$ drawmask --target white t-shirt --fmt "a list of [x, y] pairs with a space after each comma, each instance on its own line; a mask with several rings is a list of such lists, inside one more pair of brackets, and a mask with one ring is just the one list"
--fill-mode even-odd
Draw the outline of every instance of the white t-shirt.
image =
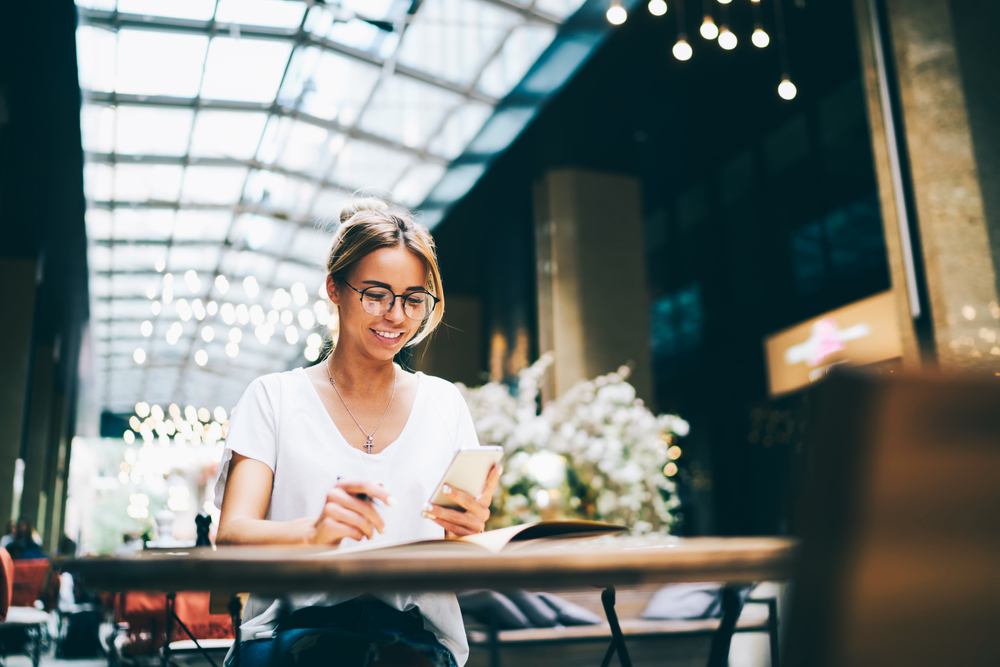
[[[319, 516], [326, 494], [339, 478], [380, 482], [394, 499], [393, 507], [379, 507], [386, 531], [365, 542], [372, 545], [445, 536], [443, 527], [421, 516], [421, 510], [457, 450], [479, 446], [469, 410], [457, 388], [446, 380], [416, 372], [417, 388], [411, 414], [397, 439], [377, 454], [368, 454], [348, 444], [334, 423], [303, 368], [262, 376], [251, 382], [232, 412], [226, 445], [215, 486], [215, 502], [220, 508], [233, 451], [266, 464], [274, 473], [271, 501], [265, 518], [277, 521]], [[403, 611], [419, 606], [427, 627], [453, 653], [459, 666], [466, 662], [469, 650], [460, 609], [454, 594], [414, 594], [401, 592], [376, 595], [390, 606]], [[272, 599], [251, 596], [244, 611], [243, 639], [270, 636], [275, 626], [278, 603]], [[349, 600], [355, 595], [311, 594], [291, 596], [291, 608], [332, 605]], [[358, 544], [346, 538], [341, 545]]]

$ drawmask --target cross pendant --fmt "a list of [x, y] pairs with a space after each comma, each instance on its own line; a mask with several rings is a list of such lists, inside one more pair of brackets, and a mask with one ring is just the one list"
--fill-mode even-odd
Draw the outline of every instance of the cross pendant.
[[364, 446], [366, 453], [371, 454], [373, 453], [373, 437], [368, 435]]

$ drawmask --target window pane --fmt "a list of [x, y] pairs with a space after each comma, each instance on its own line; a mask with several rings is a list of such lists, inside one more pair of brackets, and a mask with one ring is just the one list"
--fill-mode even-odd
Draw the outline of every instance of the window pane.
[[175, 286], [179, 285], [182, 292], [188, 292], [181, 275], [188, 270], [194, 270], [200, 273], [201, 285], [199, 293], [205, 293], [209, 290], [208, 280], [210, 272], [214, 271], [218, 264], [220, 251], [218, 247], [178, 246], [173, 246], [170, 250], [167, 269], [175, 275]]
[[315, 184], [304, 180], [267, 171], [256, 171], [251, 174], [245, 192], [245, 199], [249, 204], [259, 206], [271, 212], [294, 220], [304, 217], [309, 208], [312, 197], [316, 190]]
[[171, 33], [149, 30], [121, 29], [118, 34], [118, 42], [116, 92], [146, 95], [166, 95], [182, 97], [193, 97], [197, 94], [208, 38], [202, 35]]
[[238, 216], [229, 238], [233, 247], [264, 251], [275, 253], [283, 253], [287, 247], [295, 227], [291, 224], [279, 222], [269, 217], [253, 214], [243, 214]]
[[431, 152], [449, 159], [457, 157], [464, 149], [490, 116], [493, 108], [488, 105], [477, 102], [469, 102], [451, 114], [439, 134], [433, 138], [428, 147]]
[[111, 106], [84, 104], [81, 111], [81, 125], [82, 141], [84, 150], [94, 152], [109, 153], [114, 152], [115, 111]]
[[411, 79], [395, 75], [381, 83], [361, 120], [361, 127], [381, 136], [394, 139], [410, 147], [422, 147], [442, 121], [446, 113], [458, 106], [463, 100], [458, 94]]
[[214, 7], [214, 0], [118, 0], [118, 11], [125, 13], [134, 13], [152, 16], [159, 16], [200, 20], [208, 20], [212, 18]]
[[427, 0], [421, 4], [411, 25], [404, 35], [399, 51], [400, 62], [457, 83], [469, 84], [507, 34], [519, 21], [518, 15], [501, 7], [474, 0]]
[[194, 112], [189, 109], [120, 105], [117, 110], [116, 135], [116, 151], [121, 154], [182, 156], [187, 149]]
[[[123, 244], [114, 246], [111, 252], [112, 260], [112, 265], [115, 270], [153, 270], [157, 260], [164, 258], [167, 249], [162, 245], [142, 244]], [[145, 310], [148, 312], [148, 303]]]
[[270, 102], [274, 99], [292, 47], [290, 41], [223, 37], [215, 37], [210, 45], [201, 92], [201, 96], [210, 99]]
[[238, 167], [189, 166], [186, 170], [181, 201], [185, 203], [235, 204], [238, 200], [247, 174], [247, 169]]
[[[328, 253], [332, 244], [333, 234], [322, 229], [310, 228], [300, 228], [296, 234], [288, 255], [314, 265], [321, 271], [325, 266]], [[310, 295], [315, 294], [315, 287], [308, 290]]]
[[94, 163], [91, 162], [84, 165], [84, 180], [85, 192], [88, 199], [100, 201], [107, 201], [113, 199], [114, 174], [114, 170], [110, 165]]
[[114, 235], [115, 239], [138, 240], [165, 240], [169, 238], [173, 230], [174, 211], [169, 209], [121, 208], [114, 211]]
[[[351, 15], [344, 12], [328, 10], [320, 7], [313, 7], [305, 24], [308, 32], [320, 38], [324, 38], [384, 58], [390, 56], [395, 50], [398, 43], [398, 36], [396, 32], [388, 32], [355, 17], [344, 18]], [[358, 13], [370, 18], [376, 18], [370, 9], [362, 8]]]
[[274, 163], [286, 169], [319, 178], [325, 176], [333, 157], [343, 144], [343, 136], [311, 124], [285, 117], [271, 117], [257, 158], [264, 163]]
[[114, 192], [116, 200], [125, 201], [141, 202], [153, 200], [158, 201], [176, 201], [179, 195], [183, 168], [177, 165], [119, 164], [115, 167], [115, 188]]
[[83, 90], [110, 92], [114, 90], [117, 48], [115, 32], [106, 29], [85, 25], [78, 28], [76, 36], [80, 85]]
[[312, 217], [324, 220], [339, 221], [340, 210], [350, 201], [351, 197], [350, 193], [345, 191], [333, 189], [322, 189], [316, 197], [311, 210]]
[[110, 211], [103, 209], [91, 208], [85, 213], [86, 231], [89, 240], [106, 240], [112, 238], [112, 215]]
[[501, 98], [508, 94], [524, 76], [531, 66], [551, 42], [555, 35], [555, 29], [548, 25], [529, 23], [517, 28], [505, 42], [501, 51], [484, 70], [478, 86], [481, 91], [496, 98]]
[[196, 157], [229, 157], [242, 160], [251, 159], [256, 152], [267, 117], [265, 113], [210, 110], [200, 110], [196, 116], [191, 142], [191, 156]]
[[379, 76], [379, 70], [374, 66], [322, 49], [312, 47], [297, 50], [294, 55], [280, 95], [280, 103], [293, 108], [298, 104], [300, 109], [311, 115], [328, 120], [336, 120], [345, 125], [354, 124], [362, 106], [369, 96]]
[[232, 218], [232, 213], [228, 211], [190, 210], [181, 209], [177, 212], [174, 225], [174, 239], [181, 240], [193, 240], [220, 241], [225, 240]]
[[445, 170], [444, 166], [433, 164], [419, 164], [406, 173], [393, 190], [392, 198], [396, 201], [409, 207], [413, 207], [422, 202], [433, 186], [439, 181]]
[[218, 22], [252, 25], [280, 27], [292, 29], [297, 28], [303, 17], [306, 7], [305, 2], [294, 2], [290, 0], [220, 0], [215, 17]]
[[410, 156], [388, 148], [355, 139], [348, 143], [339, 155], [332, 173], [332, 180], [339, 185], [348, 189], [370, 189], [386, 192], [390, 190], [406, 168], [414, 161]]

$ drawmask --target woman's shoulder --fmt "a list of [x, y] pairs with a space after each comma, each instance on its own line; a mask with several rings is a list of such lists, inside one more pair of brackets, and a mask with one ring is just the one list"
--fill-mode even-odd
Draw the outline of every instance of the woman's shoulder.
[[450, 397], [460, 397], [461, 395], [457, 386], [449, 380], [436, 376], [427, 374], [417, 370], [414, 374], [429, 393]]

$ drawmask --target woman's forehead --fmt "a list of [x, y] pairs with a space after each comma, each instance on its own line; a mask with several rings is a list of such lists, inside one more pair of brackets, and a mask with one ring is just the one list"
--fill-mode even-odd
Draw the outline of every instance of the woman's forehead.
[[397, 289], [403, 289], [414, 286], [423, 286], [426, 281], [426, 267], [423, 260], [416, 254], [404, 247], [398, 246], [390, 248], [380, 248], [368, 254], [359, 261], [353, 272], [353, 279], [360, 281], [366, 281], [370, 280], [388, 284]]

